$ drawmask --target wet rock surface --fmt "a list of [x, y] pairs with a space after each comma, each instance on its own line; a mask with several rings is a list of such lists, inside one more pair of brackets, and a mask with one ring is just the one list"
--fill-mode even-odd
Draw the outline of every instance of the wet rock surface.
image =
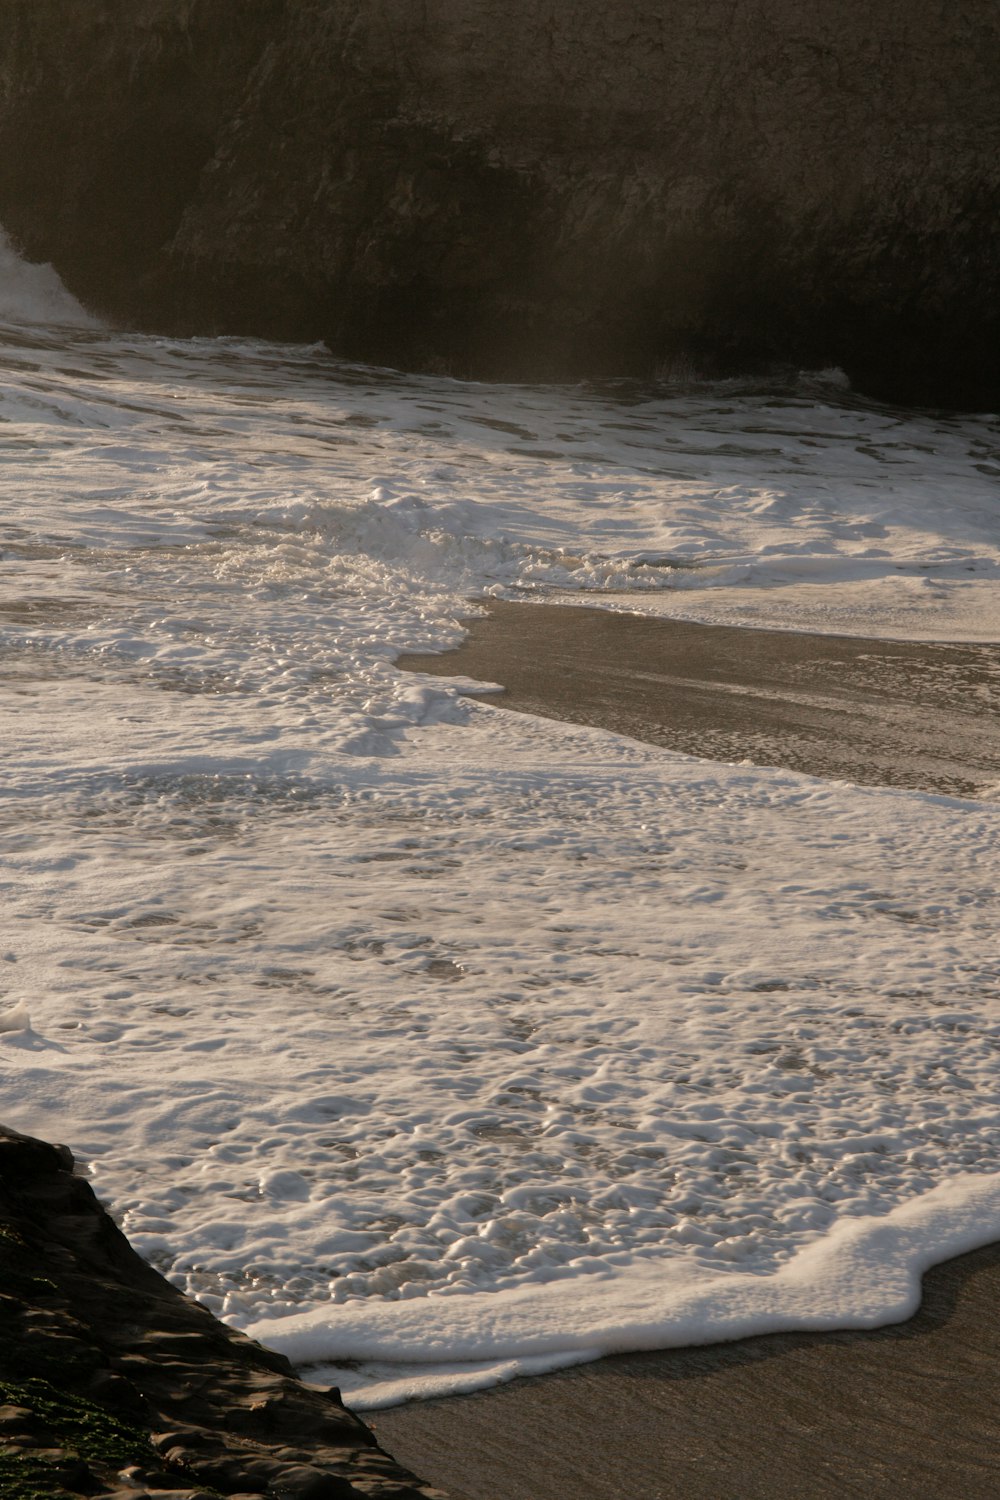
[[107, 314], [152, 328], [320, 339], [348, 358], [494, 378], [572, 378], [695, 368], [709, 374], [771, 362], [838, 363], [871, 392], [973, 405], [996, 404], [1000, 290], [995, 228], [1000, 195], [1000, 13], [991, 0], [841, 0], [629, 0], [612, 6], [593, 0], [380, 0], [241, 0], [238, 23], [230, 0], [6, 0], [0, 12], [0, 217], [31, 259], [52, 261], [75, 293]]
[[441, 1493], [408, 1474], [378, 1449], [370, 1432], [330, 1393], [301, 1385], [285, 1360], [224, 1327], [205, 1309], [187, 1300], [135, 1254], [74, 1168], [71, 1152], [0, 1127], [0, 1493], [8, 1500], [74, 1500], [80, 1496], [135, 1500], [218, 1500], [218, 1496], [290, 1500], [443, 1500]]

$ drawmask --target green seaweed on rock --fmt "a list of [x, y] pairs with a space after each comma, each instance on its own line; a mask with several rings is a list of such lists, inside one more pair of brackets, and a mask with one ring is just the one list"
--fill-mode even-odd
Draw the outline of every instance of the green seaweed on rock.
[[64, 1466], [57, 1462], [50, 1463], [34, 1455], [18, 1455], [0, 1452], [0, 1492], [6, 1500], [77, 1500], [81, 1489], [67, 1489], [60, 1471]]
[[0, 1492], [6, 1500], [59, 1500], [63, 1495], [77, 1495], [88, 1482], [87, 1470], [91, 1464], [115, 1471], [132, 1464], [161, 1468], [162, 1462], [145, 1433], [81, 1397], [64, 1392], [46, 1380], [37, 1377], [18, 1382], [0, 1380], [0, 1403], [28, 1412], [24, 1425], [33, 1429], [43, 1428], [52, 1448], [22, 1453], [0, 1452]]

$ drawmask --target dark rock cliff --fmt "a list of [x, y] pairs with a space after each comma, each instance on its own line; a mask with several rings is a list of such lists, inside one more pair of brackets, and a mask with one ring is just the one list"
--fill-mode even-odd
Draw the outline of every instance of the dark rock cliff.
[[991, 402], [999, 393], [1000, 7], [985, 0], [451, 0], [4, 0], [0, 8], [0, 218], [30, 258], [51, 260], [75, 293], [106, 314], [150, 327], [326, 339], [338, 354], [401, 365], [523, 378], [648, 372], [680, 356], [713, 370], [775, 360], [842, 363], [862, 384], [930, 398]]
[[230, 1495], [249, 1500], [444, 1500], [442, 1492], [418, 1481], [379, 1450], [371, 1433], [330, 1393], [297, 1382], [287, 1361], [224, 1327], [203, 1307], [186, 1299], [136, 1255], [83, 1180], [74, 1175], [71, 1152], [0, 1126], [0, 1495], [15, 1500], [211, 1500]]

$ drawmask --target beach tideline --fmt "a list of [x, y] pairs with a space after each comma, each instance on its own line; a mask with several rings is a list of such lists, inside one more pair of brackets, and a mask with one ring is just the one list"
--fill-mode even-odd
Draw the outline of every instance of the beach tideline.
[[872, 1331], [773, 1335], [704, 1347], [624, 1355], [464, 1397], [417, 1403], [373, 1414], [369, 1419], [380, 1442], [394, 1457], [459, 1500], [724, 1500], [994, 1500], [1000, 1491], [1000, 1413], [995, 1374], [1000, 1360], [1000, 1248], [993, 1246], [945, 1263], [926, 1274], [920, 1311], [907, 1322]]
[[[937, 1265], [923, 1276], [920, 1309], [910, 1319], [875, 1330], [773, 1334], [726, 1343], [608, 1357], [577, 1368], [463, 1397], [412, 1404], [371, 1415], [370, 1424], [399, 1459], [466, 1500], [830, 1500], [943, 1500], [993, 1500], [1000, 1492], [1000, 1317], [1000, 1246], [993, 1245]], [[810, 773], [962, 793], [1000, 781], [1000, 721], [989, 692], [1000, 664], [997, 645], [953, 646], [710, 626], [612, 611], [495, 601], [472, 622], [462, 647], [443, 655], [404, 658], [409, 669], [504, 685], [492, 701], [511, 709], [592, 724], [693, 753], [748, 755]]]
[[778, 767], [865, 785], [904, 787], [962, 797], [1000, 795], [1000, 644], [935, 643], [728, 626], [630, 612], [624, 599], [619, 609], [491, 600], [466, 622], [468, 634], [459, 647], [444, 653], [403, 656], [399, 664], [415, 672], [491, 684], [503, 690], [483, 695], [484, 701], [515, 710], [601, 728], [700, 757]]

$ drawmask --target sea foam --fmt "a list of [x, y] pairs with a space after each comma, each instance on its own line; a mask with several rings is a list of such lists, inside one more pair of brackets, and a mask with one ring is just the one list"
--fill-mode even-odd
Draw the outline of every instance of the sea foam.
[[316, 1366], [358, 1363], [338, 1376], [359, 1406], [489, 1382], [620, 1348], [905, 1317], [923, 1266], [1000, 1233], [993, 1177], [1000, 1152], [996, 943], [999, 879], [996, 805], [817, 781], [776, 769], [696, 760], [595, 730], [511, 715], [395, 666], [400, 651], [443, 649], [461, 637], [463, 617], [490, 595], [912, 638], [1000, 640], [996, 419], [894, 411], [827, 383], [593, 390], [477, 386], [334, 363], [323, 351], [232, 340], [177, 340], [25, 323], [40, 271], [7, 262], [6, 288], [24, 317], [0, 331], [5, 597], [0, 609], [6, 930], [0, 964], [0, 1067], [9, 1124], [70, 1143], [141, 1252], [224, 1317]]
[[97, 328], [99, 324], [66, 289], [56, 272], [49, 264], [25, 262], [14, 250], [6, 233], [0, 227], [0, 321], [27, 324], [44, 324], [80, 328]]

